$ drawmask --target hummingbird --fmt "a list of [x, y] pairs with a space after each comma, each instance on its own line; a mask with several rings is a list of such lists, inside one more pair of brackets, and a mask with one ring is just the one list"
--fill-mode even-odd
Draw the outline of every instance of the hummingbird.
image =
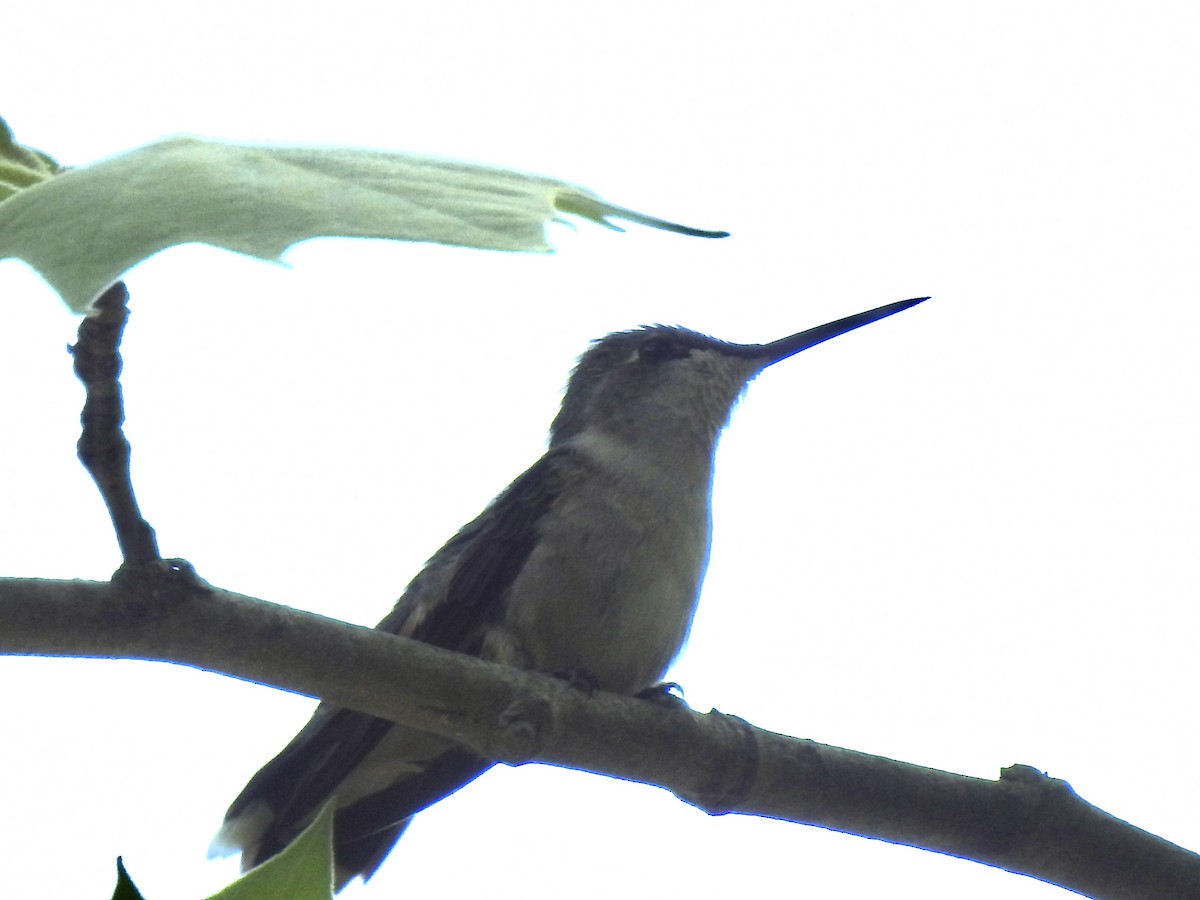
[[[655, 325], [614, 333], [592, 343], [574, 369], [550, 431], [547, 452], [433, 555], [377, 629], [494, 662], [580, 678], [591, 688], [630, 695], [652, 691], [683, 646], [692, 622], [710, 551], [712, 481], [717, 440], [744, 388], [763, 369], [825, 341], [910, 308], [928, 297], [878, 307], [765, 344], [733, 344], [679, 327]], [[330, 797], [335, 797], [334, 838], [337, 890], [357, 876], [365, 881], [375, 873], [417, 812], [458, 790], [495, 764], [449, 739], [323, 702], [304, 729], [251, 779], [230, 807], [209, 855], [240, 851], [244, 872], [277, 854], [303, 830]]]

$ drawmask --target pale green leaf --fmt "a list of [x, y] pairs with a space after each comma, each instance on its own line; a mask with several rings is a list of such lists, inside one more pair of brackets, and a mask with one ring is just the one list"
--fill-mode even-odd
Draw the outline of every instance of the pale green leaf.
[[332, 840], [334, 802], [330, 800], [310, 825], [284, 850], [213, 896], [209, 900], [329, 900], [333, 895], [333, 863]]
[[0, 202], [0, 259], [16, 257], [31, 265], [77, 312], [86, 312], [95, 298], [135, 264], [170, 246], [198, 241], [272, 261], [295, 243], [318, 236], [368, 237], [430, 242], [496, 250], [548, 251], [545, 226], [569, 212], [611, 227], [608, 216], [694, 236], [717, 237], [725, 234], [691, 229], [608, 204], [585, 188], [548, 178], [503, 169], [402, 153], [350, 148], [309, 148], [242, 145], [178, 136], [42, 180]]
[[0, 117], [0, 202], [15, 193], [50, 177], [60, 170], [58, 164], [44, 153], [21, 145], [16, 142], [6, 122]]

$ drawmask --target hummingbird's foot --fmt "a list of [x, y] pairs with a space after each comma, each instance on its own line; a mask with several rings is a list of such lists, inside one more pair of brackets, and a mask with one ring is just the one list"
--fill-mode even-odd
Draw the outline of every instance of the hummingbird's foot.
[[581, 691], [591, 698], [600, 690], [598, 678], [592, 673], [582, 669], [574, 668], [549, 669], [543, 673], [564, 681], [571, 687]]
[[689, 708], [684, 698], [683, 688], [677, 682], [663, 682], [641, 690], [634, 694], [635, 698], [645, 700], [668, 709]]

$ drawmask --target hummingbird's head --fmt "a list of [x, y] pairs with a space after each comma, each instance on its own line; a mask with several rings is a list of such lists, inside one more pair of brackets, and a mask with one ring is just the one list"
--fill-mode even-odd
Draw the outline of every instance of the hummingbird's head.
[[551, 431], [552, 446], [593, 429], [635, 440], [672, 431], [680, 442], [692, 434], [715, 436], [723, 426], [738, 395], [761, 366], [752, 359], [735, 351], [739, 347], [684, 328], [657, 325], [611, 334], [594, 342], [577, 364]]
[[910, 307], [927, 298], [899, 302], [807, 330], [768, 344], [738, 344], [726, 342], [684, 328], [657, 325], [611, 334], [594, 342], [581, 358], [570, 379], [561, 409], [551, 428], [551, 446], [559, 445], [593, 429], [629, 442], [659, 441], [684, 447], [699, 441], [710, 451], [736, 400], [750, 380], [765, 368], [817, 344]]

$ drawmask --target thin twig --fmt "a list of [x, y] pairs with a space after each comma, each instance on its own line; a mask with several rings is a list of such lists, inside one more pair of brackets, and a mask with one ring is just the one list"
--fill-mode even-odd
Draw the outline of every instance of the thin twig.
[[161, 560], [153, 528], [142, 516], [135, 497], [130, 476], [130, 447], [123, 433], [124, 409], [119, 378], [122, 366], [119, 346], [128, 315], [127, 305], [128, 293], [123, 283], [118, 282], [106, 291], [94, 304], [94, 313], [81, 322], [76, 343], [71, 349], [76, 374], [85, 386], [86, 398], [81, 416], [82, 432], [78, 444], [78, 457], [97, 485], [108, 510], [126, 566], [140, 566]]

